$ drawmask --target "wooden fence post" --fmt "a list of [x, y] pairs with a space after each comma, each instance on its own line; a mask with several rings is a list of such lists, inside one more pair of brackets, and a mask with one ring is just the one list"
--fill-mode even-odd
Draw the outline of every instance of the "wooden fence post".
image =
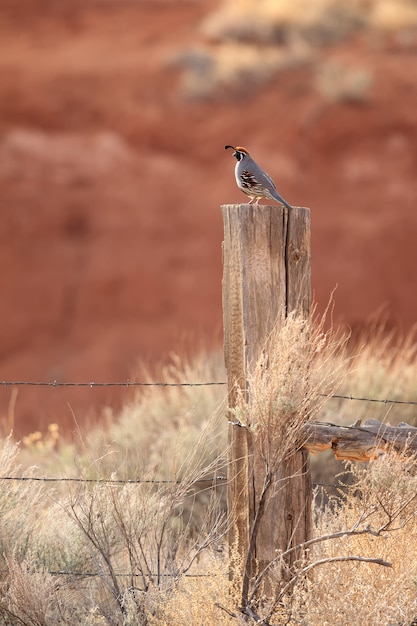
[[[274, 325], [293, 311], [309, 316], [311, 295], [310, 276], [310, 214], [307, 208], [294, 208], [290, 211], [283, 207], [275, 205], [222, 205], [224, 225], [223, 260], [223, 307], [225, 360], [228, 379], [229, 409], [237, 405], [238, 387], [245, 393], [249, 373], [256, 362]], [[280, 488], [274, 491], [263, 514], [257, 536], [255, 553], [249, 577], [262, 570], [278, 553], [307, 540], [311, 532], [311, 481], [308, 466], [308, 452], [301, 450], [282, 463], [280, 470]], [[251, 446], [250, 435], [246, 428], [230, 424], [229, 429], [229, 485], [228, 502], [232, 520], [229, 536], [229, 549], [238, 553], [237, 565], [231, 566], [230, 573], [233, 580], [242, 579], [248, 552], [250, 532], [253, 525], [259, 487], [261, 480], [257, 473], [260, 466]], [[288, 558], [287, 566], [300, 556], [293, 552]]]

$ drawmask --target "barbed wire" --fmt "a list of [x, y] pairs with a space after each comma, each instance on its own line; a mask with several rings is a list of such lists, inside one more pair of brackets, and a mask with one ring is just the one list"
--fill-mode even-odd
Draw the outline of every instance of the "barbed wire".
[[[0, 480], [11, 481], [27, 481], [50, 482], [74, 482], [79, 483], [112, 484], [182, 484], [183, 481], [179, 480], [159, 479], [106, 479], [100, 478], [96, 479], [92, 478], [68, 477], [46, 477], [24, 476], [0, 476]], [[227, 484], [227, 476], [216, 476], [216, 477], [196, 479], [191, 486], [198, 483], [213, 483], [214, 486]]]
[[[101, 572], [74, 572], [62, 570], [47, 570], [47, 573], [52, 576], [63, 576], [82, 577], [89, 578], [102, 576]], [[125, 573], [115, 572], [114, 577], [121, 577], [150, 578], [148, 577], [157, 578], [175, 578], [175, 575], [167, 573], [158, 573], [160, 574], [152, 573], [137, 573], [133, 572]], [[216, 574], [202, 574], [182, 573], [181, 577], [195, 578], [216, 577]], [[0, 575], [6, 575], [10, 573], [8, 570], [0, 570]]]
[[[181, 484], [182, 480], [148, 479], [98, 479], [74, 477], [46, 477], [24, 476], [0, 476], [0, 481], [18, 481], [59, 482], [96, 483], [94, 484]], [[200, 483], [212, 483], [212, 487], [225, 486], [229, 483], [226, 475], [221, 475], [210, 478], [208, 477], [195, 480], [190, 486]], [[313, 486], [332, 487], [342, 488], [347, 486], [342, 483], [335, 483], [313, 482]]]
[[[0, 386], [6, 387], [21, 386], [35, 386], [59, 388], [60, 387], [87, 387], [91, 388], [108, 387], [193, 387], [216, 386], [224, 386], [229, 383], [223, 381], [187, 382], [170, 382], [158, 381], [154, 382], [136, 381], [97, 382], [93, 381], [85, 382], [63, 382], [55, 380], [51, 381], [8, 381], [4, 380], [0, 382]], [[335, 399], [357, 401], [386, 404], [391, 404], [417, 406], [417, 400], [400, 400], [391, 398], [379, 399], [381, 398], [360, 397], [352, 395], [347, 395], [335, 394], [327, 396], [327, 394], [319, 394], [323, 397], [327, 397], [330, 399]]]
[[[382, 399], [363, 397], [358, 397], [350, 395], [341, 395], [335, 394], [329, 396], [328, 395], [329, 399], [339, 399], [346, 400], [361, 401], [377, 403], [390, 404], [415, 405], [417, 405], [417, 401], [413, 401], [392, 399]], [[324, 396], [327, 394], [322, 394], [320, 395]]]
[[4, 381], [0, 381], [0, 385], [4, 387], [19, 386], [35, 386], [58, 387], [88, 387], [92, 388], [97, 387], [134, 387], [145, 386], [156, 387], [195, 387], [206, 386], [227, 385], [227, 382], [223, 381], [205, 382], [171, 382], [150, 382], [130, 381], [130, 380], [115, 382], [96, 382], [92, 381], [86, 382], [60, 382], [56, 380], [52, 381]]

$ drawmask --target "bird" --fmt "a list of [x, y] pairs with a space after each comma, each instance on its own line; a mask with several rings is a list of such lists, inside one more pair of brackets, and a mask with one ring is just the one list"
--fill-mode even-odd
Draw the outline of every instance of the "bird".
[[264, 198], [274, 200], [290, 209], [294, 208], [284, 200], [278, 193], [275, 184], [271, 178], [252, 158], [248, 150], [245, 147], [226, 145], [225, 150], [230, 149], [234, 150], [233, 156], [235, 156], [237, 160], [235, 171], [236, 182], [239, 189], [251, 198], [249, 204], [255, 203], [259, 205], [259, 199]]

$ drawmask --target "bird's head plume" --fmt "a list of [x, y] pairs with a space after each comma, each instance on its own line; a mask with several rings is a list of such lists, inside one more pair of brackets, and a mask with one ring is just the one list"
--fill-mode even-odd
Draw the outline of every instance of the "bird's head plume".
[[235, 156], [238, 161], [242, 160], [245, 156], [249, 156], [249, 152], [246, 148], [239, 146], [234, 147], [230, 145], [225, 145], [225, 150], [230, 148], [230, 149], [234, 150], [233, 156]]

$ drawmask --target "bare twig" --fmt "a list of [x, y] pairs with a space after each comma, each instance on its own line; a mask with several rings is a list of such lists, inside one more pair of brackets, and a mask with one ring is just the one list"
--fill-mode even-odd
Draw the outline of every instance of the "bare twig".
[[220, 603], [219, 602], [215, 602], [214, 606], [215, 606], [225, 612], [231, 617], [237, 619], [238, 619], [238, 615], [235, 613], [231, 611]]
[[372, 558], [357, 556], [338, 556], [336, 557], [330, 557], [318, 560], [300, 569], [296, 574], [283, 588], [278, 596], [277, 601], [280, 601], [291, 587], [295, 584], [296, 580], [304, 575], [317, 566], [329, 563], [336, 562], [354, 561], [367, 563], [371, 563], [387, 567], [392, 567], [392, 564], [380, 558]]
[[369, 527], [359, 530], [352, 529], [350, 530], [341, 531], [320, 536], [299, 544], [281, 553], [266, 565], [264, 569], [259, 573], [254, 582], [252, 592], [248, 600], [251, 602], [254, 598], [258, 589], [259, 589], [266, 574], [276, 563], [290, 554], [298, 550], [302, 550], [315, 544], [333, 539], [336, 539], [348, 536], [355, 536], [369, 534], [375, 536], [380, 536], [381, 530], [375, 531]]
[[267, 495], [272, 483], [272, 477], [270, 471], [267, 471], [257, 507], [256, 508], [253, 524], [251, 530], [249, 544], [245, 562], [243, 577], [241, 602], [243, 607], [248, 605], [249, 584], [250, 582], [251, 562], [254, 557], [255, 551], [255, 547], [259, 529], [260, 522], [262, 518], [265, 508]]

